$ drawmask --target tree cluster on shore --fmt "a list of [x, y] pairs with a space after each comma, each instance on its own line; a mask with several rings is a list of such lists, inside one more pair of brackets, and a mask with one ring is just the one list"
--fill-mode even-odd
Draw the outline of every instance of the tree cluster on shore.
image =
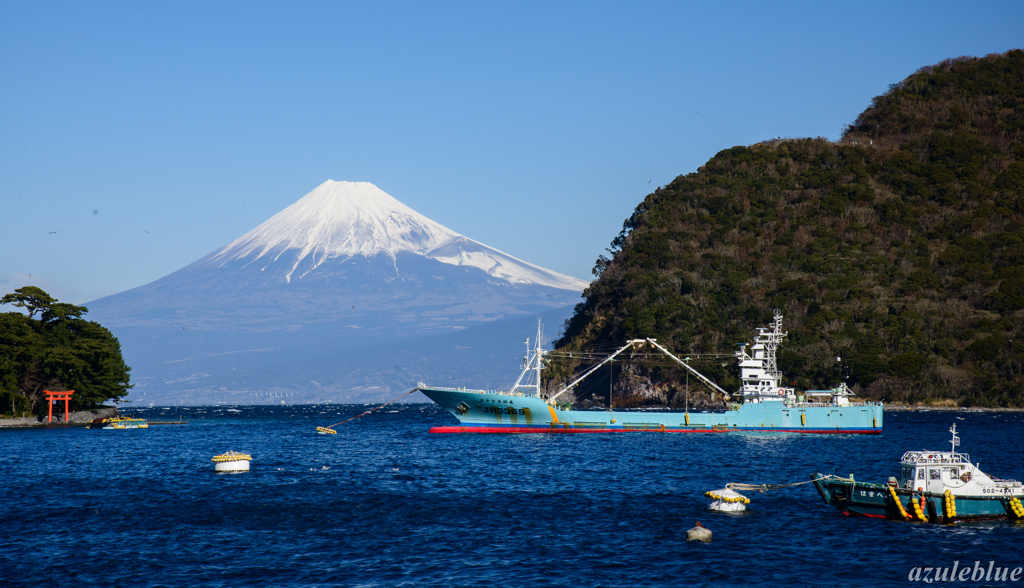
[[[810, 389], [833, 387], [843, 376], [861, 397], [905, 402], [942, 401], [971, 406], [1024, 406], [1024, 51], [1016, 50], [1000, 55], [951, 59], [920, 70], [875, 99], [835, 143], [822, 139], [781, 139], [723, 150], [696, 172], [682, 176], [643, 199], [594, 268], [595, 279], [555, 345], [565, 351], [592, 349], [635, 338], [653, 337], [682, 354], [734, 350], [736, 343], [750, 341], [755, 327], [768, 325], [774, 308], [782, 309], [789, 336], [778, 358], [787, 383]], [[647, 381], [674, 405], [681, 405], [683, 370], [667, 365], [640, 369]], [[734, 390], [739, 383], [731, 363], [708, 365], [708, 375]], [[581, 367], [578, 361], [555, 360], [548, 377], [561, 382]]]
[[131, 387], [129, 375], [131, 369], [124, 363], [119, 342], [108, 330], [97, 323], [82, 318], [88, 311], [86, 307], [59, 302], [37, 286], [26, 286], [0, 298], [0, 303], [22, 308], [24, 312], [0, 312], [0, 415], [20, 416], [24, 413], [40, 415], [47, 411], [44, 390], [59, 391], [74, 390], [70, 404], [73, 410], [92, 408], [109, 401], [118, 401], [126, 395]]

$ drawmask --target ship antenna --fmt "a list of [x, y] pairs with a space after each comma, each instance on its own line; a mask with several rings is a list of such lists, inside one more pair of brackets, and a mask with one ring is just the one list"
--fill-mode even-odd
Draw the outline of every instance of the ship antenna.
[[776, 351], [787, 334], [782, 331], [783, 316], [781, 310], [775, 308], [773, 319], [773, 329], [765, 338], [765, 371], [768, 376], [781, 381], [782, 375], [778, 369], [776, 355]]
[[542, 322], [541, 318], [538, 316], [538, 325], [537, 336], [535, 344], [536, 349], [535, 356], [537, 364], [536, 367], [536, 396], [540, 399], [542, 390], [541, 381], [541, 374], [543, 367], [543, 352], [541, 344], [543, 335]]
[[954, 422], [950, 430], [951, 434], [952, 432], [951, 447], [951, 453], [955, 453], [956, 447], [960, 445], [960, 440], [956, 433], [956, 427]]

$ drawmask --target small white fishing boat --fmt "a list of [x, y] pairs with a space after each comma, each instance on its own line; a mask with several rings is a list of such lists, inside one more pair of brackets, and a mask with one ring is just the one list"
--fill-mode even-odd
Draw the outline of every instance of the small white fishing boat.
[[955, 451], [960, 444], [955, 424], [949, 429], [952, 434], [951, 451], [906, 451], [901, 459], [899, 475], [888, 479], [886, 485], [857, 482], [852, 478], [839, 478], [814, 472], [811, 477], [823, 500], [846, 514], [890, 519], [948, 523], [961, 520], [1024, 519], [1024, 507], [1021, 502], [1024, 492], [1024, 486], [1020, 481], [998, 478], [982, 472], [977, 463], [972, 463], [969, 455]]

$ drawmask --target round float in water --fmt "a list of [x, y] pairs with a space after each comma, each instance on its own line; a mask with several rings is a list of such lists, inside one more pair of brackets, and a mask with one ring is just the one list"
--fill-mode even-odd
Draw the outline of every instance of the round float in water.
[[740, 512], [746, 510], [746, 505], [750, 503], [750, 500], [741, 494], [731, 489], [725, 488], [706, 492], [705, 495], [708, 499], [707, 509], [712, 511], [731, 512]]
[[240, 472], [249, 471], [250, 467], [251, 455], [233, 451], [214, 456], [211, 461], [215, 462], [215, 471], [220, 472]]

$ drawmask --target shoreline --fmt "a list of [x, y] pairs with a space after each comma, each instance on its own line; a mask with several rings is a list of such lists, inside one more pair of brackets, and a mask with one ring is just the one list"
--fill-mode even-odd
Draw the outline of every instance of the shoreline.
[[97, 418], [111, 418], [121, 416], [117, 407], [104, 406], [96, 409], [69, 412], [66, 422], [62, 411], [59, 416], [54, 413], [52, 422], [47, 421], [48, 417], [23, 417], [0, 419], [0, 428], [52, 427], [57, 426], [78, 426], [87, 425]]

